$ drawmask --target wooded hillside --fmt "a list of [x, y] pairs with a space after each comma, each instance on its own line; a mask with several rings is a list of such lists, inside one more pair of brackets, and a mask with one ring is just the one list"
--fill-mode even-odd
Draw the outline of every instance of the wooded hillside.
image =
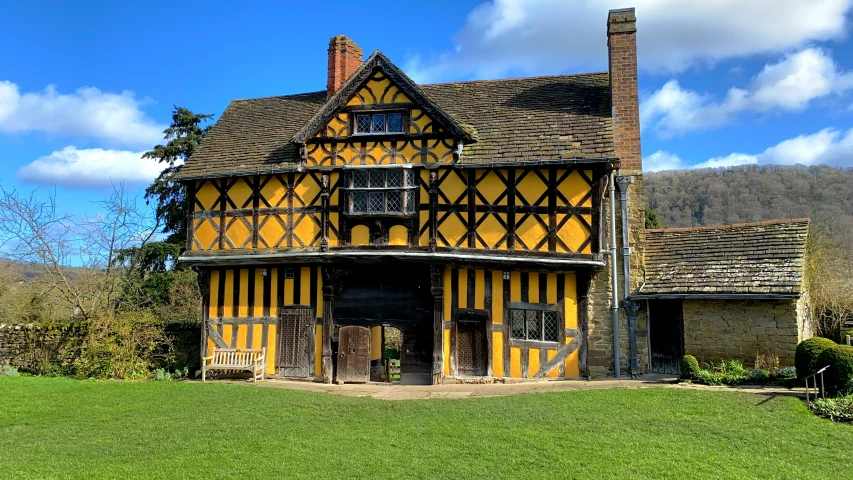
[[791, 218], [810, 217], [816, 228], [825, 228], [832, 239], [839, 245], [853, 245], [853, 170], [823, 166], [740, 166], [723, 169], [707, 169], [657, 172], [645, 174], [647, 205], [658, 213], [661, 224], [666, 227], [705, 226]]

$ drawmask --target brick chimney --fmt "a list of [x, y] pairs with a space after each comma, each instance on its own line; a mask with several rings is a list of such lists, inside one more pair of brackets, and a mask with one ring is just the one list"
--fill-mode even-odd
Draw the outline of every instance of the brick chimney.
[[356, 70], [361, 64], [363, 60], [363, 56], [362, 51], [352, 40], [345, 36], [340, 35], [331, 38], [329, 43], [328, 56], [327, 98], [331, 98], [334, 94]]
[[607, 26], [611, 99], [614, 127], [616, 156], [621, 159], [621, 170], [625, 173], [638, 172], [642, 170], [638, 98], [637, 65], [636, 32], [636, 20], [634, 8], [609, 10]]

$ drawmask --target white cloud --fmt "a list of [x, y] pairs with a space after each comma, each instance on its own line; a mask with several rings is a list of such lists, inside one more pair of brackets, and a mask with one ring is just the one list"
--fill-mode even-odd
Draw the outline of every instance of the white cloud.
[[767, 64], [744, 88], [732, 87], [721, 101], [716, 101], [709, 95], [682, 88], [676, 80], [670, 80], [660, 89], [642, 100], [640, 107], [642, 128], [653, 127], [663, 138], [698, 129], [713, 128], [730, 122], [744, 112], [765, 113], [803, 110], [814, 100], [832, 95], [839, 95], [853, 87], [853, 73], [840, 71], [828, 52], [818, 48], [808, 48], [788, 55], [777, 63]]
[[18, 133], [35, 131], [77, 137], [89, 137], [102, 140], [110, 144], [135, 147], [150, 147], [162, 141], [165, 125], [158, 124], [146, 116], [132, 92], [124, 91], [119, 94], [105, 92], [93, 87], [81, 88], [72, 93], [59, 93], [53, 85], [39, 92], [21, 92], [17, 84], [7, 81], [0, 81], [0, 132]]
[[[615, 0], [495, 0], [478, 5], [470, 12], [462, 29], [455, 35], [455, 50], [428, 57], [415, 57], [410, 60], [406, 72], [420, 82], [470, 78], [492, 78], [513, 74], [551, 74], [573, 69], [607, 69], [606, 23], [608, 9], [625, 7], [624, 2]], [[853, 0], [690, 0], [633, 0], [637, 15], [639, 68], [651, 71], [682, 71], [695, 64], [709, 64], [732, 58], [741, 58], [760, 53], [784, 52], [811, 42], [842, 38], [845, 33], [845, 15]]]
[[122, 181], [128, 184], [148, 183], [157, 177], [164, 167], [152, 159], [141, 159], [143, 152], [137, 152], [114, 150], [106, 150], [98, 148], [86, 149], [78, 149], [73, 146], [68, 146], [47, 156], [41, 157], [19, 169], [17, 173], [18, 179], [30, 183], [42, 185], [59, 185], [72, 188], [91, 188], [107, 186]]
[[847, 167], [853, 167], [853, 129], [843, 132], [837, 129], [827, 128], [818, 132], [785, 140], [759, 154], [733, 153], [723, 157], [714, 157], [700, 163], [689, 165], [676, 154], [660, 150], [644, 158], [644, 171], [655, 171], [694, 168], [714, 168], [753, 164], [809, 165], [822, 164]]

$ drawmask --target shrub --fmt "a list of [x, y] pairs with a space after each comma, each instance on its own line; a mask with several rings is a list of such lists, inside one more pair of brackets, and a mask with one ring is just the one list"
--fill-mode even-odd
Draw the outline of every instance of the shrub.
[[784, 367], [780, 369], [776, 372], [776, 378], [783, 380], [796, 379], [797, 376], [795, 367], [787, 366], [789, 367]]
[[829, 367], [824, 373], [824, 385], [826, 390], [826, 394], [832, 396], [845, 395], [853, 393], [853, 347], [844, 345], [837, 345], [823, 350], [818, 359], [818, 368]]
[[837, 398], [817, 399], [809, 405], [812, 412], [816, 415], [840, 422], [853, 422], [853, 395]]
[[836, 345], [832, 340], [820, 337], [813, 337], [802, 342], [796, 347], [795, 356], [795, 365], [798, 378], [803, 378], [813, 373], [824, 365], [817, 366], [817, 361], [820, 354], [826, 349]]
[[779, 357], [775, 355], [765, 354], [761, 354], [757, 353], [754, 368], [761, 369], [766, 371], [771, 375], [775, 374], [779, 369]]
[[687, 380], [694, 380], [698, 378], [699, 370], [699, 365], [697, 360], [694, 356], [690, 355], [686, 355], [682, 357], [680, 364], [680, 378]]
[[757, 384], [763, 384], [769, 381], [770, 375], [766, 370], [759, 368], [755, 368], [750, 372], [749, 376], [749, 380]]

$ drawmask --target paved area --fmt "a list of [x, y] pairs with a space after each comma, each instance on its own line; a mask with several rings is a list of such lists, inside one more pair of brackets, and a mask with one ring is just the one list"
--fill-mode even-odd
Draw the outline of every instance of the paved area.
[[[501, 384], [449, 384], [429, 386], [394, 385], [385, 383], [331, 385], [312, 382], [271, 379], [255, 384], [260, 387], [284, 388], [349, 396], [364, 397], [387, 400], [433, 399], [437, 398], [454, 399], [513, 395], [517, 394], [611, 388], [675, 388], [724, 391], [738, 391], [768, 395], [783, 395], [804, 396], [804, 390], [772, 386], [768, 387], [755, 386], [733, 387], [716, 387], [678, 383], [675, 377], [662, 375], [648, 374], [636, 379], [565, 380], [543, 381], [529, 381]], [[220, 380], [224, 382], [254, 385], [250, 382]]]

